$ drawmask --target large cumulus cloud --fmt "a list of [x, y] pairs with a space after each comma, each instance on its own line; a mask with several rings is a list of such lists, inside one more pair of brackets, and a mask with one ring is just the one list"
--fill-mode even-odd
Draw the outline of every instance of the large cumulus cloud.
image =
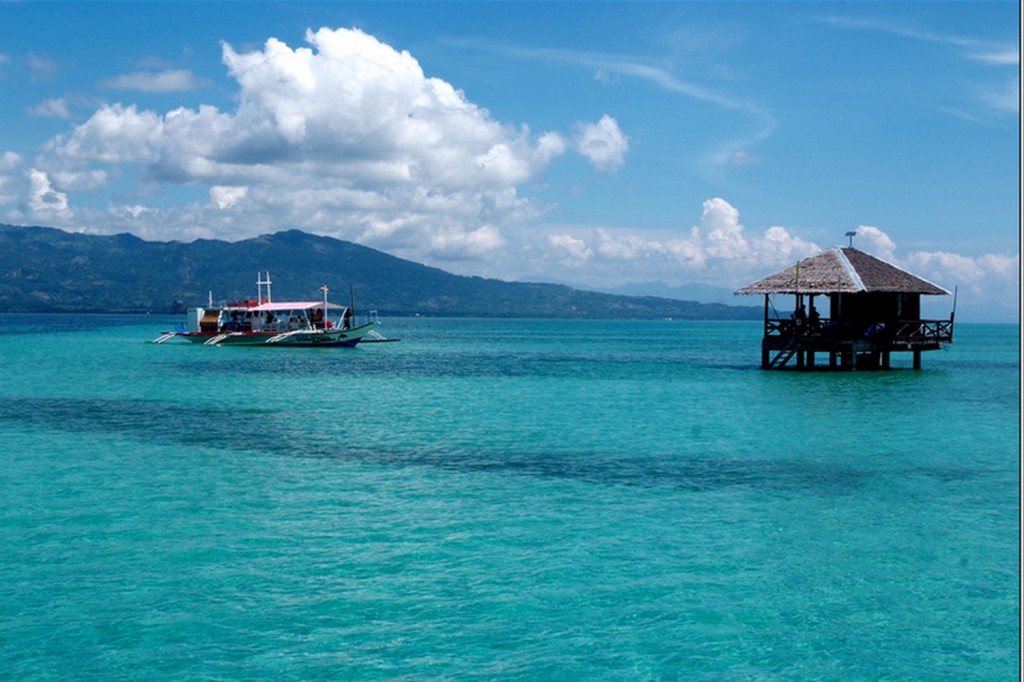
[[[258, 50], [243, 52], [223, 43], [223, 62], [239, 86], [237, 110], [229, 112], [207, 105], [159, 113], [119, 102], [102, 106], [84, 123], [50, 141], [35, 171], [61, 191], [60, 178], [109, 173], [110, 180], [133, 176], [123, 168], [131, 165], [140, 185], [208, 186], [209, 204], [157, 209], [162, 238], [195, 235], [197, 221], [209, 236], [236, 237], [292, 226], [413, 254], [429, 253], [440, 259], [479, 254], [504, 243], [503, 229], [542, 210], [520, 195], [519, 186], [537, 177], [551, 162], [571, 148], [568, 138], [556, 130], [535, 134], [527, 126], [501, 123], [446, 81], [426, 75], [418, 60], [357, 29], [324, 29], [306, 32], [307, 47], [294, 48], [272, 37]], [[606, 170], [624, 163], [626, 137], [607, 115], [596, 124], [576, 124], [588, 142], [576, 148], [599, 169]], [[217, 212], [245, 212], [248, 221], [231, 221]], [[105, 219], [125, 215], [122, 207], [112, 207]]]

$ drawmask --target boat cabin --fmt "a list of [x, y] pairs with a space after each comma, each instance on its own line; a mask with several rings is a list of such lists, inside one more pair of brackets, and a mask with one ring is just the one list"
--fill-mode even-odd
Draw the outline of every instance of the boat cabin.
[[[189, 308], [187, 312], [187, 329], [189, 333], [278, 333], [301, 330], [334, 329], [336, 324], [343, 330], [351, 326], [352, 315], [348, 307], [322, 302], [291, 302], [277, 303], [253, 301], [244, 301], [226, 306]], [[339, 314], [338, 322], [328, 319], [328, 314]]]
[[[830, 369], [889, 369], [892, 352], [909, 352], [913, 354], [913, 368], [920, 369], [922, 352], [939, 349], [952, 342], [954, 314], [947, 320], [922, 320], [920, 300], [921, 295], [950, 295], [949, 291], [851, 246], [829, 249], [739, 289], [735, 294], [764, 294], [764, 329], [761, 366], [765, 369], [784, 368], [794, 359], [797, 369], [814, 369], [818, 353], [826, 354]], [[792, 312], [778, 313], [773, 296], [793, 296]]]

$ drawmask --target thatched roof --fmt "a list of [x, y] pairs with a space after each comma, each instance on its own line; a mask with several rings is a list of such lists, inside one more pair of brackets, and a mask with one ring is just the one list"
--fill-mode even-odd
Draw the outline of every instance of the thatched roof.
[[889, 292], [934, 295], [949, 295], [949, 291], [869, 254], [852, 247], [834, 247], [799, 262], [769, 276], [736, 290], [735, 294], [770, 294], [774, 293], [793, 294], [817, 294], [879, 292]]

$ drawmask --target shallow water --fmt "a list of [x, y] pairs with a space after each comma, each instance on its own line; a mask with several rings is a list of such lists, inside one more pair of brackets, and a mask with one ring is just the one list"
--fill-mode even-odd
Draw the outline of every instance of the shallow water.
[[899, 357], [891, 373], [761, 372], [758, 323], [393, 319], [381, 331], [402, 341], [347, 349], [229, 348], [143, 343], [179, 321], [171, 318], [70, 316], [55, 335], [38, 316], [0, 315], [0, 547], [0, 669], [11, 678], [421, 679], [439, 677], [599, 679], [1016, 679], [1019, 655], [1019, 355], [1016, 325], [960, 325], [952, 348], [924, 355], [921, 372]]

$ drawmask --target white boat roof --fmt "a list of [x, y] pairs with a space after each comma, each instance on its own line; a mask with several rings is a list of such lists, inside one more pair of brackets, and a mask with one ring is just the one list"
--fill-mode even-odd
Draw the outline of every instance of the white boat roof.
[[[295, 301], [291, 302], [281, 302], [263, 303], [259, 305], [250, 307], [242, 306], [229, 306], [230, 309], [258, 312], [273, 312], [297, 310], [307, 310], [324, 307], [324, 301]], [[339, 310], [345, 307], [337, 304], [327, 303], [327, 309], [335, 310]]]

